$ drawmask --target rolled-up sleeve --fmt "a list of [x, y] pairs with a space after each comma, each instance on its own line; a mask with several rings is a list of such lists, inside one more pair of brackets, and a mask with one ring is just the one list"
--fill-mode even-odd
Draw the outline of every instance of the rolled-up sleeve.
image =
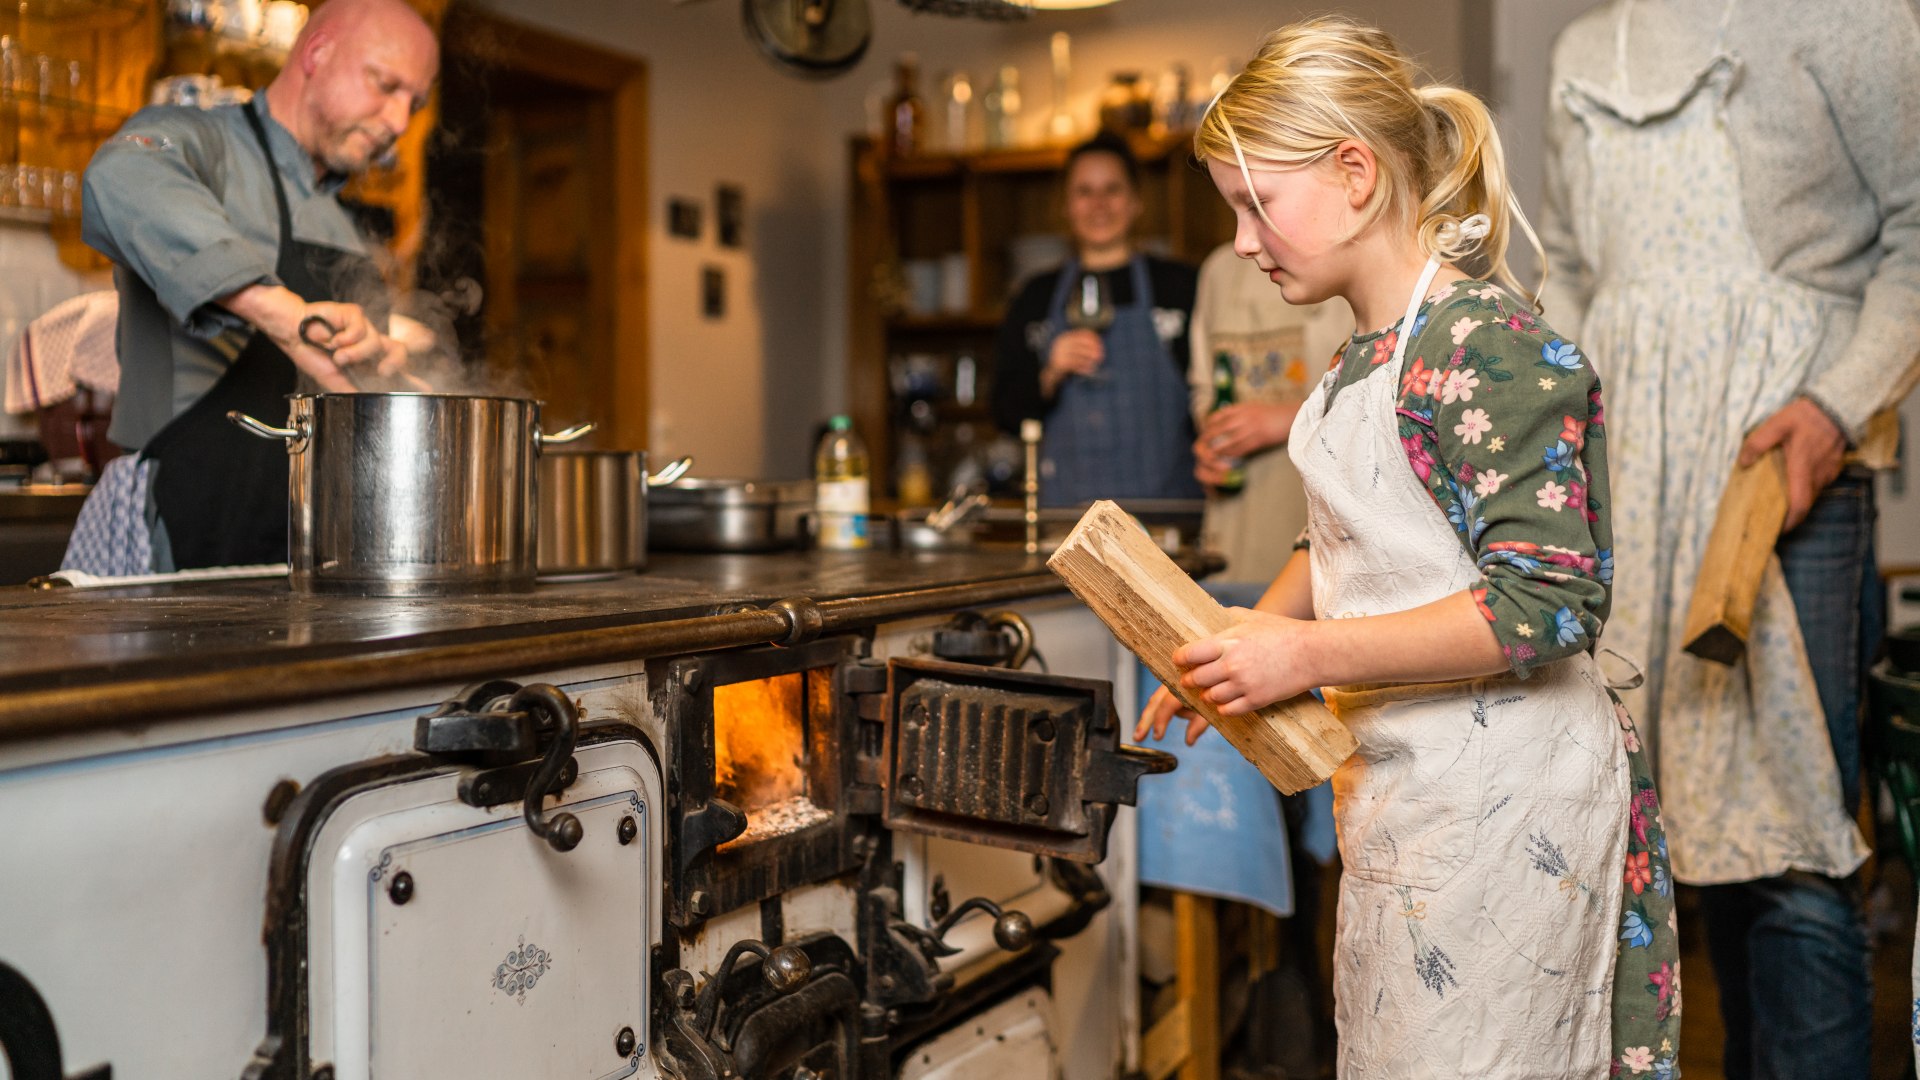
[[231, 221], [213, 185], [218, 171], [224, 168], [224, 144], [214, 123], [199, 111], [178, 107], [152, 107], [139, 112], [97, 151], [86, 171], [83, 187], [83, 240], [151, 286], [164, 309], [188, 332], [208, 337], [245, 323], [213, 302], [251, 284], [277, 284], [274, 252], [244, 235]]
[[1437, 313], [1458, 344], [1446, 359], [1430, 367], [1424, 360], [1412, 363], [1402, 390], [1400, 431], [1412, 465], [1474, 558], [1483, 579], [1470, 590], [1515, 673], [1523, 676], [1538, 666], [1590, 648], [1609, 611], [1611, 562], [1603, 453], [1590, 442], [1600, 436], [1599, 383], [1590, 365], [1575, 346], [1547, 330], [1493, 289], [1481, 288]]

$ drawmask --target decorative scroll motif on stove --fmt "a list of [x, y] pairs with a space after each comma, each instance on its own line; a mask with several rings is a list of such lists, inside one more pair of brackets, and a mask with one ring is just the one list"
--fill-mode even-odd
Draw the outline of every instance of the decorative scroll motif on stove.
[[493, 986], [524, 1004], [525, 995], [551, 967], [551, 954], [535, 945], [528, 945], [521, 936], [518, 947], [509, 951], [504, 962], [497, 967], [493, 979]]

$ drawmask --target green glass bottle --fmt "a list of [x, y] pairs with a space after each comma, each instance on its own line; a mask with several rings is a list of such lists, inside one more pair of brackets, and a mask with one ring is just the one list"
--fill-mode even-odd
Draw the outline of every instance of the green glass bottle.
[[[1235, 374], [1231, 355], [1223, 350], [1215, 353], [1213, 375], [1214, 398], [1212, 407], [1214, 411], [1235, 403]], [[1230, 468], [1225, 476], [1215, 487], [1216, 492], [1227, 495], [1237, 494], [1243, 490], [1245, 481], [1243, 462], [1239, 459], [1230, 459]]]

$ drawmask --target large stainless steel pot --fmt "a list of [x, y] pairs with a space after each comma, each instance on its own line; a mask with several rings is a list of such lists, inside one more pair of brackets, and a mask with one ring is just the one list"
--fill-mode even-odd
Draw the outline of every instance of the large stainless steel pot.
[[539, 432], [539, 402], [522, 398], [413, 393], [291, 394], [288, 425], [279, 428], [235, 412], [228, 418], [257, 435], [285, 440], [289, 455], [289, 557], [292, 586], [296, 592], [394, 596], [426, 596], [527, 590], [533, 587], [536, 569], [536, 461], [542, 445], [573, 441], [593, 428], [585, 423], [548, 437]]
[[684, 475], [693, 462], [690, 457], [679, 458], [654, 475], [648, 475], [645, 451], [563, 450], [543, 455], [539, 461], [538, 570], [542, 577], [599, 575], [642, 570], [646, 566], [648, 488], [670, 483]]

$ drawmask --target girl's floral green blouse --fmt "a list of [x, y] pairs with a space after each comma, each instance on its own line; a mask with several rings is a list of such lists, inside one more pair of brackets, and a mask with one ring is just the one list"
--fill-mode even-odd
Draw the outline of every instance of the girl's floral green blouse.
[[[1600, 381], [1588, 358], [1508, 292], [1485, 281], [1461, 280], [1425, 302], [1415, 318], [1398, 396], [1399, 433], [1411, 466], [1480, 568], [1483, 580], [1472, 592], [1516, 674], [1592, 647], [1610, 608], [1613, 559]], [[1398, 340], [1397, 328], [1355, 337], [1334, 362], [1328, 400], [1391, 360]]]

